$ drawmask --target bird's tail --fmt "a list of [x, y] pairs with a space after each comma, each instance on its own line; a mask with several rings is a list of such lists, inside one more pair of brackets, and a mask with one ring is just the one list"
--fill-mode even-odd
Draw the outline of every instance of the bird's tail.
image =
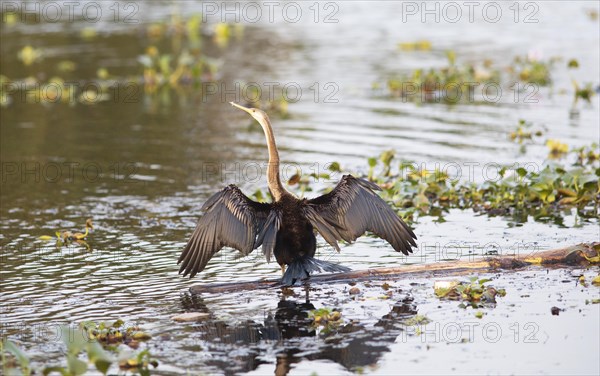
[[290, 264], [289, 264], [287, 269], [282, 278], [282, 285], [287, 286], [293, 285], [296, 281], [306, 279], [314, 272], [330, 272], [334, 273], [339, 272], [347, 272], [351, 270], [350, 268], [333, 263], [321, 260], [311, 257], [303, 257], [295, 260]]

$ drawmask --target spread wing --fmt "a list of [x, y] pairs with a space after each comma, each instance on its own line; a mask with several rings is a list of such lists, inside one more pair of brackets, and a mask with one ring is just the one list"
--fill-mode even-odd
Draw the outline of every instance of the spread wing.
[[247, 197], [234, 185], [230, 185], [208, 199], [201, 209], [206, 212], [200, 219], [190, 239], [180, 256], [178, 261], [181, 265], [179, 272], [192, 277], [204, 269], [211, 257], [225, 246], [236, 249], [247, 255], [262, 244], [263, 250], [267, 256], [272, 253], [275, 241], [275, 236], [279, 228], [280, 218], [277, 211], [272, 210], [272, 204], [255, 202]]
[[305, 214], [314, 227], [323, 237], [326, 241], [339, 251], [337, 241], [342, 240], [352, 242], [369, 230], [373, 233], [389, 242], [395, 250], [406, 255], [412, 252], [412, 246], [416, 247], [415, 241], [416, 237], [413, 232], [404, 222], [374, 190], [382, 190], [377, 185], [366, 180], [354, 177], [350, 175], [344, 175], [336, 187], [329, 193], [308, 201], [305, 207]]

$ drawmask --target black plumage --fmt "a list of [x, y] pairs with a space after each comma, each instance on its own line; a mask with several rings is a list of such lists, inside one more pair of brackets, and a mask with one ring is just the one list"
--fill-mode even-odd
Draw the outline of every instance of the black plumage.
[[205, 213], [200, 219], [195, 230], [179, 258], [181, 264], [180, 273], [192, 277], [204, 269], [212, 256], [225, 246], [236, 249], [246, 255], [260, 246], [268, 262], [274, 255], [279, 265], [288, 266], [281, 283], [288, 285], [300, 279], [305, 279], [313, 272], [321, 271], [338, 272], [350, 270], [349, 268], [314, 258], [317, 244], [315, 230], [332, 246], [340, 252], [338, 241], [352, 242], [368, 231], [388, 241], [396, 251], [408, 255], [416, 245], [414, 233], [374, 191], [381, 190], [375, 183], [346, 174], [331, 192], [313, 199], [299, 199], [284, 189], [279, 178], [279, 159], [269, 119], [265, 113], [257, 109], [250, 109], [233, 104], [252, 115], [262, 126], [266, 136], [269, 149], [269, 168], [267, 172], [269, 188], [274, 199], [273, 203], [259, 203], [248, 198], [234, 185], [230, 185], [208, 199], [202, 208]]

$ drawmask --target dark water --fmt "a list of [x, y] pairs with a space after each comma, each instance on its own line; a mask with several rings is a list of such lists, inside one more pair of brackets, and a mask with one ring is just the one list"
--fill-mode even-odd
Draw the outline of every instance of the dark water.
[[[598, 305], [584, 306], [582, 315], [572, 312], [548, 322], [547, 312], [558, 298], [565, 306], [579, 307], [598, 290], [575, 290], [559, 282], [562, 272], [553, 272], [556, 290], [527, 274], [508, 296], [519, 309], [497, 309], [483, 318], [504, 328], [498, 346], [488, 340], [446, 345], [447, 338], [424, 341], [413, 333], [408, 338], [398, 318], [421, 312], [442, 325], [464, 321], [464, 312], [433, 300], [430, 281], [398, 282], [392, 299], [381, 299], [367, 286], [374, 299], [350, 300], [342, 285], [316, 291], [307, 304], [300, 289], [295, 297], [282, 298], [278, 292], [197, 297], [186, 292], [193, 283], [228, 282], [278, 276], [279, 268], [257, 253], [241, 258], [231, 249], [217, 254], [203, 273], [191, 281], [177, 276], [176, 258], [194, 227], [205, 199], [226, 184], [236, 183], [249, 193], [264, 187], [265, 136], [251, 128], [251, 119], [227, 105], [228, 100], [240, 101], [245, 82], [255, 82], [262, 88], [301, 87], [302, 99], [289, 105], [290, 118], [273, 118], [285, 174], [290, 177], [298, 167], [315, 173], [336, 160], [347, 170], [367, 171], [366, 159], [389, 149], [432, 170], [439, 165], [475, 166], [473, 180], [483, 180], [482, 170], [487, 163], [542, 163], [548, 151], [544, 145], [530, 145], [524, 153], [505, 136], [523, 118], [545, 129], [547, 136], [577, 147], [599, 139], [600, 106], [596, 95], [591, 105], [581, 105], [579, 118], [570, 118], [571, 79], [599, 84], [598, 20], [588, 18], [586, 10], [599, 8], [594, 2], [538, 2], [537, 23], [515, 22], [507, 4], [500, 22], [421, 22], [415, 17], [402, 22], [403, 2], [347, 2], [325, 9], [321, 2], [319, 20], [334, 9], [337, 23], [314, 22], [309, 3], [301, 3], [305, 15], [295, 24], [277, 16], [273, 22], [246, 23], [242, 39], [232, 39], [227, 49], [215, 46], [210, 36], [203, 36], [202, 50], [221, 65], [216, 79], [218, 94], [207, 94], [208, 85], [147, 93], [139, 83], [116, 87], [119, 97], [89, 105], [80, 103], [36, 104], [17, 98], [0, 112], [2, 183], [1, 189], [2, 309], [3, 334], [18, 340], [40, 361], [46, 351], [58, 357], [60, 346], [41, 335], [54, 323], [75, 323], [85, 320], [122, 320], [139, 323], [155, 337], [148, 346], [161, 363], [161, 373], [283, 373], [334, 373], [359, 372], [391, 374], [399, 371], [435, 373], [478, 369], [478, 373], [509, 373], [517, 371], [598, 373], [598, 364], [565, 357], [550, 369], [542, 359], [564, 347], [559, 338], [590, 354], [597, 354]], [[201, 3], [181, 2], [173, 4], [139, 4], [139, 25], [110, 22], [2, 24], [1, 74], [18, 81], [32, 75], [43, 81], [55, 75], [82, 83], [95, 79], [97, 68], [105, 67], [114, 76], [140, 79], [138, 57], [150, 43], [167, 52], [177, 42], [169, 39], [154, 43], [146, 36], [144, 26], [173, 12], [185, 15], [202, 10]], [[562, 227], [530, 221], [516, 228], [501, 218], [476, 217], [472, 212], [452, 211], [443, 224], [424, 217], [415, 225], [420, 251], [407, 258], [393, 253], [385, 242], [367, 237], [337, 253], [323, 245], [318, 254], [357, 269], [406, 263], [436, 262], [481, 255], [491, 247], [512, 253], [599, 240], [597, 221], [582, 224], [571, 215]], [[446, 49], [453, 49], [462, 61], [494, 60], [499, 65], [510, 63], [513, 56], [531, 53], [579, 59], [580, 70], [567, 72], [564, 61], [556, 65], [554, 88], [540, 90], [536, 103], [526, 103], [506, 89], [498, 104], [422, 105], [386, 99], [371, 90], [373, 82], [383, 82], [393, 72], [444, 65]], [[325, 336], [306, 330], [306, 311], [314, 307], [341, 307], [346, 325], [337, 335]], [[551, 339], [524, 345], [520, 335], [518, 349], [533, 352], [531, 363], [507, 362], [508, 356], [522, 356], [512, 348], [510, 325], [536, 321]], [[81, 230], [90, 216], [96, 225], [85, 246], [58, 247], [36, 238], [63, 229]], [[209, 311], [214, 317], [205, 324], [175, 325], [169, 317], [185, 311]], [[45, 50], [44, 60], [26, 68], [16, 57], [26, 44]], [[396, 48], [399, 42], [430, 39], [434, 51], [403, 53]], [[76, 71], [61, 74], [55, 66], [65, 58], [76, 63]], [[520, 289], [537, 290], [535, 299], [518, 298]], [[87, 27], [98, 30], [90, 40], [81, 36]], [[575, 324], [573, 333], [558, 328]], [[212, 26], [219, 18], [208, 18]]]

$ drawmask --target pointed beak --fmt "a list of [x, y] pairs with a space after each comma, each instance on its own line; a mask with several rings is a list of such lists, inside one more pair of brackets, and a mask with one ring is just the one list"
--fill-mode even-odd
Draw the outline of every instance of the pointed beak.
[[252, 115], [251, 110], [251, 109], [240, 105], [233, 102], [230, 102], [231, 105], [244, 111], [251, 115]]

